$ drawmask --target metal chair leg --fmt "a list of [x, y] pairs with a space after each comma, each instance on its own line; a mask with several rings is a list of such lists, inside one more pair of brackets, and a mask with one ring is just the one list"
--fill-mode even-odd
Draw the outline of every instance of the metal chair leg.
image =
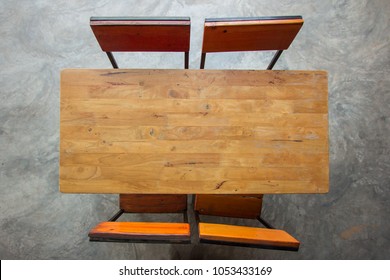
[[107, 55], [114, 69], [118, 69], [118, 66], [116, 61], [112, 53], [110, 52], [106, 52]]
[[122, 210], [121, 208], [115, 215], [108, 220], [108, 221], [113, 222], [117, 220], [124, 212], [123, 208]]
[[278, 50], [274, 56], [272, 60], [269, 65], [268, 64], [267, 70], [272, 70], [277, 61], [281, 55], [283, 51], [284, 50]]
[[205, 61], [206, 57], [206, 53], [202, 53], [201, 58], [200, 69], [204, 69]]
[[188, 223], [188, 214], [186, 209], [183, 213], [183, 221], [184, 223]]
[[258, 215], [257, 220], [267, 228], [271, 229], [275, 229], [274, 227], [262, 218], [259, 216]]
[[184, 54], [185, 56], [184, 67], [185, 69], [189, 69], [189, 52], [185, 52]]

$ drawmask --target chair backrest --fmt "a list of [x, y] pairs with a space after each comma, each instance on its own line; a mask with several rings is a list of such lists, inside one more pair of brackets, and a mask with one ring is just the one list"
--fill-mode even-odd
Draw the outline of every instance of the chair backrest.
[[144, 18], [134, 17], [91, 17], [90, 21], [90, 25], [95, 36], [102, 50], [108, 53], [115, 52], [184, 52], [187, 60], [190, 47], [190, 18], [186, 17], [148, 17]]
[[187, 210], [187, 195], [161, 194], [120, 194], [119, 201], [119, 207], [126, 213], [176, 213], [183, 212]]
[[261, 17], [239, 18], [210, 18], [205, 20], [202, 51], [202, 60], [205, 60], [205, 53], [218, 52], [249, 51], [265, 51], [276, 50], [280, 51], [288, 49], [290, 45], [296, 36], [304, 22], [301, 16], [282, 16], [280, 17]]
[[196, 195], [195, 199], [195, 203], [194, 207], [195, 211], [201, 215], [207, 215], [227, 217], [244, 218], [255, 219], [261, 215], [262, 201], [263, 194], [259, 194], [251, 195], [253, 194], [241, 195], [209, 195], [203, 194], [201, 195]]

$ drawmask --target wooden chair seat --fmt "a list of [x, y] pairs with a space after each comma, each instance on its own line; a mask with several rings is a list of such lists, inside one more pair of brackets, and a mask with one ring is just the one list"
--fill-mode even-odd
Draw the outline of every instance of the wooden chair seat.
[[286, 232], [282, 230], [263, 228], [220, 224], [208, 223], [199, 223], [199, 237], [202, 242], [219, 244], [248, 246], [273, 249], [290, 250], [297, 251], [299, 248], [300, 242]]
[[177, 243], [190, 243], [190, 227], [188, 223], [169, 223], [147, 222], [101, 222], [89, 232], [90, 241], [121, 241], [125, 242], [132, 241], [137, 241], [142, 242], [147, 241]]

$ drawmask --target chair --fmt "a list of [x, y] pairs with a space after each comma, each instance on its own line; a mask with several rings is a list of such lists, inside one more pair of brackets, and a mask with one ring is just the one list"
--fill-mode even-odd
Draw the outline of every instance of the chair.
[[[109, 221], [100, 223], [89, 232], [90, 241], [119, 242], [137, 242], [160, 243], [190, 243], [190, 228], [187, 217], [187, 195], [150, 195], [120, 194], [119, 198], [120, 204], [120, 209]], [[124, 213], [183, 213], [183, 223], [137, 222], [117, 222], [117, 219]]]
[[[194, 206], [196, 220], [198, 225], [199, 239], [200, 243], [207, 243], [238, 246], [295, 251], [299, 249], [300, 242], [283, 230], [274, 229], [271, 225], [261, 218], [262, 201], [263, 195], [205, 195], [196, 195]], [[251, 219], [256, 219], [265, 226], [265, 228], [233, 225], [227, 224], [200, 222], [200, 215], [204, 215], [224, 217]]]
[[190, 34], [190, 18], [184, 17], [148, 17], [144, 18], [132, 17], [91, 17], [90, 21], [90, 25], [95, 36], [102, 49], [107, 55], [113, 67], [118, 69], [118, 65], [112, 53], [113, 52], [184, 52], [185, 61], [183, 66], [188, 69], [189, 62]]
[[264, 17], [242, 18], [210, 18], [205, 20], [204, 29], [202, 52], [200, 68], [204, 69], [206, 53], [244, 51], [268, 51], [275, 50], [277, 51], [266, 70], [271, 70], [284, 50], [288, 49], [294, 39], [302, 26], [304, 21], [301, 16], [281, 16], [277, 17]]

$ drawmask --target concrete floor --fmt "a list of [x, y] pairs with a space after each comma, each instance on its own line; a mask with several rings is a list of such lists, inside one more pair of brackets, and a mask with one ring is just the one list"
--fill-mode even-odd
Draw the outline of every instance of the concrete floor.
[[[389, 29], [390, 0], [337, 1], [308, 0], [290, 1], [237, 1], [229, 0], [215, 1], [197, 0], [155, 1], [59, 0], [20, 1], [0, 0], [0, 7], [0, 259], [390, 259], [390, 161], [389, 157], [390, 119], [390, 50]], [[59, 73], [62, 68], [110, 68], [109, 61], [99, 47], [89, 27], [89, 16], [190, 16], [192, 20], [190, 68], [199, 68], [203, 22], [205, 17], [302, 15], [305, 21], [303, 28], [288, 51], [283, 54], [275, 69], [316, 69], [327, 70], [329, 74], [330, 170], [330, 192], [325, 195], [270, 195], [265, 197], [264, 217], [276, 226], [290, 232], [302, 242], [299, 252], [289, 252], [198, 244], [180, 245], [89, 243], [87, 236], [89, 229], [115, 212], [117, 199], [116, 195], [81, 195], [61, 194], [58, 189], [59, 125]], [[272, 54], [266, 53], [233, 53], [207, 56], [206, 68], [264, 69]], [[182, 68], [182, 54], [132, 54], [117, 57], [121, 68]]]

